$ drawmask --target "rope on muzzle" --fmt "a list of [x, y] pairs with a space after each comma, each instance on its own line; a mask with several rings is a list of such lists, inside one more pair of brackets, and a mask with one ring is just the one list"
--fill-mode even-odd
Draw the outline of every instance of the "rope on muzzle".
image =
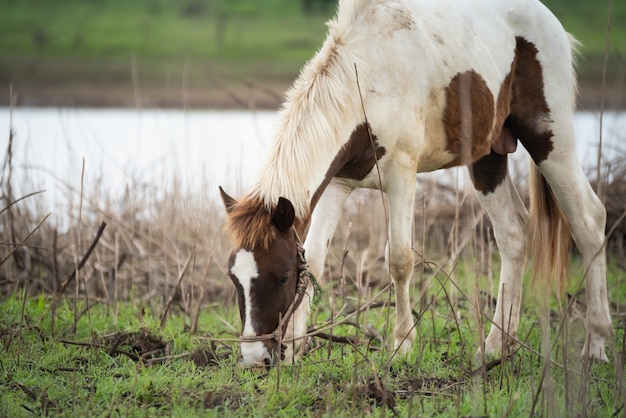
[[319, 304], [323, 292], [319, 283], [313, 274], [308, 271], [308, 264], [305, 258], [305, 251], [303, 246], [298, 239], [298, 284], [295, 292], [303, 297], [309, 282], [312, 284], [314, 292], [311, 304], [315, 306]]

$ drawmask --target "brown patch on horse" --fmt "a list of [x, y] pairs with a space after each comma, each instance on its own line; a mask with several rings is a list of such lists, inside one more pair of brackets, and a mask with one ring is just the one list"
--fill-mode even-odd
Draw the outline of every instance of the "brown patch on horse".
[[537, 58], [538, 51], [534, 44], [521, 37], [516, 37], [516, 62], [511, 102], [510, 116], [508, 122], [514, 137], [518, 138], [531, 156], [537, 165], [545, 160], [553, 149], [552, 137], [554, 133], [549, 129], [545, 129], [541, 125], [549, 121], [550, 111], [545, 98], [542, 66]]
[[337, 177], [355, 180], [362, 180], [371, 172], [375, 165], [386, 153], [386, 149], [380, 145], [377, 137], [370, 130], [369, 126], [365, 123], [360, 123], [352, 132], [349, 139], [344, 145], [341, 150], [335, 157], [326, 174], [325, 179], [314, 194], [311, 203], [311, 210], [312, 212], [323, 191], [327, 186], [333, 177]]
[[462, 73], [456, 74], [445, 89], [446, 101], [443, 117], [444, 128], [447, 139], [446, 147], [449, 152], [456, 156], [454, 160], [444, 166], [449, 167], [470, 164], [490, 152], [494, 127], [495, 109], [494, 98], [485, 81], [480, 75], [473, 70], [469, 70]]
[[472, 175], [471, 176], [475, 189], [481, 192], [485, 195], [494, 191], [502, 182], [506, 176], [507, 170], [507, 154], [499, 154], [493, 151], [490, 154], [483, 157], [474, 163], [473, 163], [471, 171]]
[[231, 233], [235, 248], [243, 248], [249, 250], [259, 247], [264, 249], [268, 248], [274, 239], [276, 231], [272, 226], [272, 214], [261, 199], [254, 197], [249, 197], [233, 203], [228, 209], [227, 216], [227, 228]]
[[335, 158], [329, 171], [340, 167], [335, 176], [338, 177], [358, 180], [362, 180], [371, 172], [377, 161], [381, 159], [386, 153], [386, 149], [378, 144], [378, 138], [372, 132], [370, 138], [370, 129], [367, 124], [363, 123], [355, 128], [351, 135], [349, 140], [344, 146], [341, 151]]
[[470, 172], [475, 189], [485, 194], [493, 192], [502, 182], [506, 176], [507, 172], [507, 152], [514, 152], [516, 141], [507, 125], [507, 117], [510, 111], [510, 105], [512, 94], [512, 89], [517, 60], [514, 58], [509, 72], [502, 82], [496, 103], [495, 116], [495, 122], [492, 134], [491, 145], [492, 149], [490, 154], [484, 156], [472, 164]]
[[545, 160], [553, 148], [552, 138], [553, 134], [551, 130], [542, 128], [541, 123], [548, 121], [550, 110], [545, 99], [543, 78], [541, 65], [537, 59], [537, 47], [523, 38], [517, 36], [515, 58], [511, 65], [511, 71], [503, 81], [497, 101], [494, 130], [492, 134], [492, 153], [479, 160], [472, 165], [472, 178], [475, 188], [485, 194], [492, 192], [505, 179], [507, 167], [506, 153], [515, 150], [515, 144], [518, 137], [537, 165]]

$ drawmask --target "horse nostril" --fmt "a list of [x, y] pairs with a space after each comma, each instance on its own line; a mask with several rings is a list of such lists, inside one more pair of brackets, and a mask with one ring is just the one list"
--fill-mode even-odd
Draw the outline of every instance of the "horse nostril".
[[269, 367], [271, 364], [271, 359], [268, 357], [267, 357], [263, 359], [265, 366]]

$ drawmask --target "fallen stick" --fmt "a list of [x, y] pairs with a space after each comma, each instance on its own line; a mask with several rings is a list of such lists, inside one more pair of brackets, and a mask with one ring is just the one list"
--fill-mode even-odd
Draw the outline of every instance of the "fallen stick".
[[81, 259], [76, 267], [69, 276], [62, 284], [58, 291], [56, 293], [51, 303], [49, 308], [44, 312], [43, 316], [47, 315], [48, 311], [54, 309], [61, 295], [67, 287], [75, 278], [78, 271], [82, 268], [89, 258], [91, 254], [95, 248], [100, 239], [107, 224], [103, 221], [101, 224], [93, 241], [86, 252]]

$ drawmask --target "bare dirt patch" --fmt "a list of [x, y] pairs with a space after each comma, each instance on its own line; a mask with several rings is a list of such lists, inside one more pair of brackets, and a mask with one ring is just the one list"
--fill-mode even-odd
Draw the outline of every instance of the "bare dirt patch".
[[134, 332], [129, 332], [121, 331], [103, 336], [97, 339], [95, 345], [106, 348], [111, 355], [124, 355], [136, 361], [143, 360], [150, 358], [169, 356], [169, 343], [165, 341], [160, 337], [153, 334], [148, 329], [141, 329], [140, 331]]

